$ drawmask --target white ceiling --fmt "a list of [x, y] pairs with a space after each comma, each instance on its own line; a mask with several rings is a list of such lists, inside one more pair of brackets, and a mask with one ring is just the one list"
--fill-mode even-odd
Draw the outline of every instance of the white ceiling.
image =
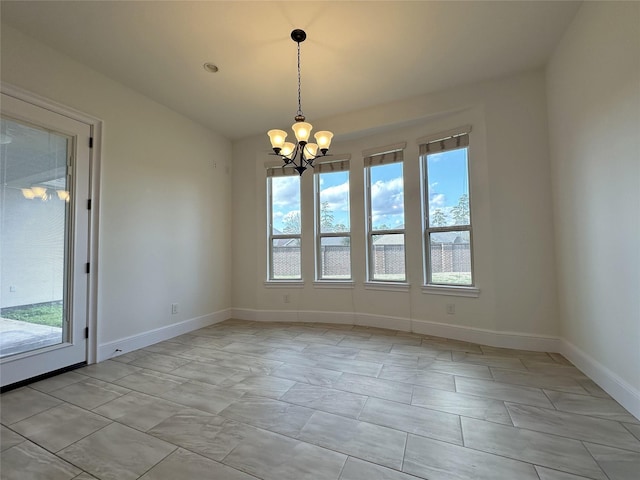
[[[543, 66], [578, 9], [581, 2], [555, 1], [472, 2], [428, 1], [356, 2], [184, 1], [1, 1], [2, 21], [130, 87], [232, 139], [258, 134], [272, 128], [288, 128], [297, 110], [296, 44], [290, 38], [291, 29], [302, 28], [309, 34], [302, 44], [302, 107], [309, 121], [380, 104]], [[215, 74], [207, 73], [201, 66], [206, 62], [213, 62], [221, 69]]]

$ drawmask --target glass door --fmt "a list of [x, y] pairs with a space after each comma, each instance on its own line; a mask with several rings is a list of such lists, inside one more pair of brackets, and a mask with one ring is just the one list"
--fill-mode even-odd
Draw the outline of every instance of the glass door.
[[85, 267], [88, 256], [88, 211], [86, 207], [89, 182], [89, 146], [90, 126], [34, 105], [3, 94], [0, 127], [0, 351], [1, 382], [4, 386], [85, 361], [87, 357], [85, 331], [87, 324], [87, 278]]

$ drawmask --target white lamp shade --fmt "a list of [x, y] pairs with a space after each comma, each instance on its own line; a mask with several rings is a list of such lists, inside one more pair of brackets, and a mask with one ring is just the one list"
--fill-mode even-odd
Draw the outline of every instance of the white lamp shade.
[[291, 155], [291, 154], [294, 150], [295, 146], [293, 143], [289, 142], [285, 142], [279, 154], [287, 157]]
[[318, 131], [314, 136], [320, 149], [328, 149], [331, 143], [332, 137], [333, 137], [333, 133], [329, 131]]
[[308, 160], [315, 158], [317, 154], [318, 149], [318, 145], [314, 143], [309, 143], [305, 145], [304, 150], [304, 158]]
[[292, 125], [292, 129], [294, 132], [298, 142], [307, 142], [309, 138], [312, 129], [312, 125], [306, 122], [297, 122]]
[[285, 142], [287, 134], [285, 131], [281, 130], [274, 129], [267, 132], [271, 142], [272, 148], [282, 148]]

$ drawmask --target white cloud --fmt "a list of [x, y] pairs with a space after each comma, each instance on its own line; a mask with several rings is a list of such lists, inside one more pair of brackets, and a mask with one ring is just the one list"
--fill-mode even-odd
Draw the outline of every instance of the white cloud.
[[443, 194], [435, 194], [431, 196], [429, 204], [431, 208], [432, 207], [438, 208], [436, 207], [444, 206], [445, 202], [445, 195]]
[[321, 198], [322, 202], [329, 202], [329, 209], [334, 212], [349, 212], [349, 182], [344, 182], [344, 183], [326, 188], [321, 190]]

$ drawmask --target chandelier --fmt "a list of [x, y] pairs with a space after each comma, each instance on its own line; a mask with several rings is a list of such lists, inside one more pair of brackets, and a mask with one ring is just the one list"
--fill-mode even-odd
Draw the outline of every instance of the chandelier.
[[314, 136], [317, 143], [308, 143], [313, 126], [306, 122], [301, 107], [301, 79], [300, 56], [300, 43], [306, 39], [306, 33], [300, 29], [296, 29], [291, 32], [291, 37], [297, 44], [298, 108], [294, 123], [291, 127], [298, 142], [294, 143], [285, 141], [287, 134], [284, 130], [273, 129], [267, 132], [275, 155], [280, 156], [284, 162], [283, 167], [292, 166], [301, 176], [308, 166], [313, 167], [314, 160], [327, 154], [333, 135], [330, 131], [318, 131]]

